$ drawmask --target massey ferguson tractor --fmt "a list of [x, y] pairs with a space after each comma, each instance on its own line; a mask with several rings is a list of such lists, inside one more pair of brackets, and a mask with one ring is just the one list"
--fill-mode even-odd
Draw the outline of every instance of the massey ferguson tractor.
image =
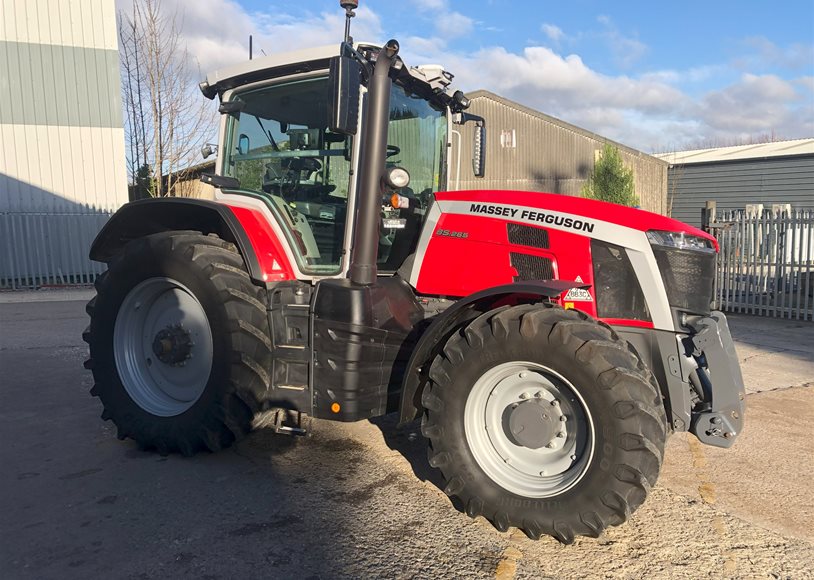
[[221, 118], [215, 173], [204, 177], [216, 190], [214, 201], [168, 198], [128, 203], [113, 216], [92, 245], [90, 257], [109, 266], [96, 282], [97, 296], [88, 304], [90, 359], [95, 384], [90, 392], [103, 403], [102, 419], [114, 421], [119, 435], [163, 454], [221, 450], [247, 434], [257, 414], [270, 412], [277, 432], [301, 434], [313, 418], [351, 422], [397, 412], [403, 425], [419, 417], [431, 464], [442, 472], [446, 491], [472, 517], [482, 515], [503, 532], [513, 525], [535, 539], [546, 533], [568, 544], [578, 535], [598, 536], [607, 526], [622, 524], [643, 502], [659, 475], [668, 434], [687, 430], [707, 445], [730, 447], [743, 427], [744, 387], [726, 318], [711, 308], [718, 245], [712, 236], [672, 219], [644, 211], [576, 197], [521, 191], [449, 191], [453, 125], [474, 124], [474, 174], [484, 176], [487, 120], [466, 112], [468, 99], [449, 87], [452, 76], [438, 67], [410, 67], [401, 60], [395, 39], [380, 47], [353, 41], [347, 32], [357, 0], [340, 1], [348, 16], [344, 43], [255, 59], [210, 74], [200, 87], [206, 98], [219, 98]]

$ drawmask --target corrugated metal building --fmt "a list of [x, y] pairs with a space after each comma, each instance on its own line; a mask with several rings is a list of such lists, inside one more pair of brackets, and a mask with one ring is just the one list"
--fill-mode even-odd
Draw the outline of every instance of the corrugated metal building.
[[677, 152], [657, 155], [662, 159], [670, 163], [668, 191], [672, 212], [672, 217], [696, 226], [701, 225], [701, 213], [708, 200], [716, 202], [718, 209], [743, 209], [748, 204], [762, 204], [769, 210], [772, 204], [790, 204], [793, 209], [814, 209], [814, 139], [801, 139], [762, 144]]
[[594, 164], [605, 143], [617, 146], [626, 165], [634, 170], [635, 188], [642, 208], [657, 213], [667, 214], [667, 162], [641, 152], [484, 90], [468, 94], [472, 104], [467, 112], [482, 116], [487, 120], [486, 172], [485, 178], [475, 178], [471, 170], [473, 127], [471, 123], [462, 127], [454, 126], [461, 134], [461, 164], [459, 173], [456, 166], [458, 141], [454, 142], [451, 185], [458, 183], [457, 189], [508, 189], [549, 192], [577, 196], [593, 170]]
[[0, 0], [0, 187], [0, 287], [19, 287], [90, 282], [101, 267], [87, 260], [88, 247], [107, 217], [128, 199], [122, 122], [115, 0], [84, 0], [76, 3], [63, 0]]

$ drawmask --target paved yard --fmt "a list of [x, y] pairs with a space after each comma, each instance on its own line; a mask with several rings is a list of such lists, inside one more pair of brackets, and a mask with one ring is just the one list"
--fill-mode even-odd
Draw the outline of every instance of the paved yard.
[[582, 539], [566, 547], [549, 538], [534, 543], [518, 532], [503, 534], [454, 510], [437, 484], [437, 475], [426, 463], [423, 443], [416, 429], [395, 430], [392, 419], [346, 425], [314, 421], [312, 437], [294, 440], [260, 429], [230, 451], [188, 458], [140, 452], [131, 441], [117, 441], [111, 424], [99, 420], [100, 404], [88, 395], [92, 377], [81, 367], [87, 351], [79, 336], [86, 324], [81, 293], [0, 294], [0, 572], [3, 578], [88, 578], [407, 577], [528, 578], [561, 577], [810, 577], [814, 566], [814, 496], [810, 488], [814, 447], [814, 324], [735, 316], [731, 320], [749, 391], [746, 429], [732, 451], [706, 448], [684, 434], [670, 438], [663, 476], [647, 502], [626, 525], [609, 530], [599, 539]]

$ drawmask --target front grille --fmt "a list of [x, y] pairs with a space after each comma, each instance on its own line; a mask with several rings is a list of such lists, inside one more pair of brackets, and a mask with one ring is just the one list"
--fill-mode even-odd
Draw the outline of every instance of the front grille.
[[510, 253], [511, 266], [516, 269], [518, 274], [514, 278], [514, 282], [530, 280], [548, 280], [554, 278], [552, 260], [548, 258], [519, 253]]
[[519, 245], [543, 249], [549, 249], [549, 242], [548, 231], [545, 229], [513, 223], [507, 223], [507, 230], [509, 243]]
[[673, 307], [701, 314], [706, 314], [710, 312], [714, 289], [714, 283], [716, 268], [716, 254], [712, 252], [707, 252], [692, 250], [683, 250], [666, 247], [652, 246], [666, 290], [669, 303]]
[[594, 274], [594, 283], [597, 300], [597, 313], [599, 317], [649, 321], [650, 317], [643, 293], [635, 272], [624, 248], [592, 239], [591, 246]]

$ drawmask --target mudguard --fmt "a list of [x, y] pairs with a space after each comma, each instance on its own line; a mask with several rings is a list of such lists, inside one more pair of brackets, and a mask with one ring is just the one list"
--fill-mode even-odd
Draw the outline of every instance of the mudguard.
[[412, 421], [417, 415], [421, 407], [420, 400], [421, 392], [419, 388], [426, 376], [427, 366], [450, 333], [467, 321], [488, 310], [500, 301], [513, 297], [518, 297], [535, 300], [558, 297], [564, 292], [573, 288], [586, 289], [590, 286], [578, 282], [561, 280], [542, 280], [521, 282], [489, 288], [460, 299], [436, 317], [423, 333], [408, 362], [402, 384], [400, 407], [400, 425]]
[[90, 249], [89, 255], [90, 259], [101, 262], [108, 262], [130, 241], [139, 237], [170, 230], [195, 230], [206, 234], [213, 233], [225, 240], [235, 244], [244, 260], [251, 276], [257, 282], [264, 282], [263, 275], [254, 249], [243, 227], [231, 209], [225, 205], [206, 200], [179, 198], [157, 198], [132, 202], [124, 205], [113, 215], [96, 237]]

